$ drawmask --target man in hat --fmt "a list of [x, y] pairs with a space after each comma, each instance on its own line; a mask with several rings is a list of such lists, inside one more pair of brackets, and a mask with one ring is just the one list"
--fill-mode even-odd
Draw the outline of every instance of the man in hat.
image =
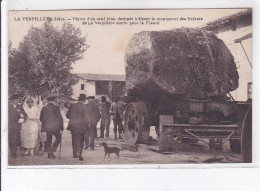
[[84, 105], [86, 99], [86, 95], [81, 93], [78, 99], [78, 103], [75, 103], [71, 105], [66, 115], [66, 116], [69, 120], [70, 118], [67, 130], [71, 131], [72, 135], [72, 141], [73, 157], [75, 158], [79, 158], [80, 161], [83, 161], [82, 152], [84, 144], [84, 136], [85, 136], [88, 125], [88, 122], [84, 114], [86, 109], [86, 105]]
[[27, 115], [22, 106], [21, 107], [22, 101], [22, 96], [18, 94], [15, 94], [9, 98], [8, 115], [8, 139], [9, 147], [11, 152], [11, 156], [14, 158], [18, 157], [17, 156], [17, 147], [20, 146], [21, 142], [21, 133], [20, 135], [21, 128], [21, 124], [26, 121], [27, 117]]
[[[88, 103], [86, 106], [86, 110], [85, 115], [88, 120], [89, 124], [88, 130], [86, 135], [85, 133], [85, 142], [86, 146], [85, 149], [87, 149], [89, 145], [92, 151], [93, 149], [94, 151], [94, 141], [96, 136], [97, 128], [97, 123], [99, 122], [101, 115], [100, 117], [100, 112], [98, 106], [95, 102], [95, 97], [93, 96], [89, 96], [88, 98], [87, 96]], [[90, 144], [89, 142], [90, 140]]]
[[119, 136], [120, 140], [121, 138], [120, 134], [123, 132], [123, 127], [122, 123], [123, 119], [123, 114], [125, 107], [126, 103], [119, 101], [119, 98], [115, 96], [114, 98], [114, 102], [111, 105], [110, 109], [110, 113], [112, 116], [113, 121], [114, 125], [114, 138], [116, 141], [117, 137], [117, 130], [119, 134]]
[[[61, 133], [64, 129], [63, 124], [63, 119], [61, 114], [60, 109], [55, 103], [56, 97], [54, 96], [51, 96], [47, 97], [47, 105], [46, 105], [42, 108], [40, 116], [40, 120], [42, 123], [42, 127], [41, 131], [46, 133], [47, 138], [46, 143], [46, 149], [48, 154], [48, 158], [50, 158], [54, 159], [55, 157], [53, 153], [57, 150], [57, 148], [61, 141]], [[53, 136], [55, 137], [55, 141], [52, 145], [52, 141]]]
[[111, 121], [111, 119], [109, 111], [111, 104], [111, 103], [107, 101], [105, 96], [102, 96], [101, 99], [101, 103], [100, 108], [101, 118], [100, 129], [101, 133], [100, 134], [100, 138], [104, 138], [104, 132], [106, 129], [106, 138], [110, 137], [109, 136], [109, 130], [111, 129], [109, 129]]

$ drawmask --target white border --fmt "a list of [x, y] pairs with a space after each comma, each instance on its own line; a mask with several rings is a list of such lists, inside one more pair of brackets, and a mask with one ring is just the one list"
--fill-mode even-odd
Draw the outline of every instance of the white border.
[[90, 1], [75, 0], [71, 1], [65, 0], [59, 0], [53, 1], [49, 0], [45, 1], [23, 0], [19, 1], [20, 0], [9, 0], [7, 5], [9, 10], [51, 10], [74, 9], [152, 9], [156, 9], [189, 8], [232, 8], [253, 7], [257, 3], [250, 0], [221, 0], [217, 1], [207, 0], [160, 0], [162, 1], [154, 0], [132, 0], [134, 1], [127, 0], [123, 1], [115, 0], [105, 1], [107, 0], [99, 0], [88, 2]]
[[[141, 181], [148, 184], [141, 189], [149, 189], [153, 190], [186, 187], [193, 189], [200, 181], [199, 173], [206, 179], [212, 176], [214, 181], [208, 181], [203, 180], [203, 184], [200, 186], [200, 190], [206, 185], [205, 190], [219, 190], [225, 188], [215, 182], [216, 179], [228, 183], [233, 182], [231, 190], [258, 190], [260, 189], [257, 185], [259, 181], [259, 171], [255, 169], [246, 169], [237, 167], [259, 167], [260, 152], [259, 151], [259, 131], [257, 127], [260, 127], [258, 114], [260, 113], [258, 95], [259, 89], [256, 84], [260, 84], [260, 79], [257, 74], [259, 70], [259, 35], [260, 33], [258, 24], [260, 16], [259, 13], [259, 2], [238, 0], [236, 1], [215, 1], [211, 0], [193, 1], [175, 1], [165, 0], [157, 1], [153, 0], [149, 1], [142, 0], [136, 1], [105, 0], [93, 1], [82, 1], [76, 0], [70, 1], [58, 0], [54, 1], [50, 0], [41, 1], [29, 0], [11, 0], [2, 2], [2, 52], [1, 79], [2, 85], [1, 98], [1, 128], [2, 140], [1, 138], [2, 152], [2, 181], [6, 183], [3, 190], [52, 190], [46, 183], [41, 186], [42, 181], [48, 180], [37, 180], [37, 177], [46, 177], [51, 184], [55, 183], [55, 178], [63, 184], [59, 186], [64, 190], [78, 190], [78, 187], [73, 187], [77, 182], [81, 182], [82, 186], [86, 184], [96, 188], [104, 186], [111, 188], [111, 190], [139, 190], [140, 188], [134, 182], [132, 185], [128, 182]], [[253, 164], [214, 164], [209, 165], [203, 164], [193, 165], [195, 164], [153, 165], [90, 165], [42, 166], [10, 167], [7, 170], [7, 135], [6, 130], [7, 122], [7, 61], [8, 40], [7, 30], [8, 26], [7, 19], [8, 10], [47, 10], [70, 9], [118, 9], [122, 8], [126, 9], [175, 8], [241, 8], [244, 7], [253, 7], [253, 44], [254, 48], [253, 61], [253, 105]], [[175, 180], [171, 178], [173, 171], [168, 169], [157, 171], [158, 166], [161, 168], [182, 168], [180, 169], [174, 169], [174, 172], [179, 173], [180, 176], [174, 176]], [[88, 178], [94, 181], [97, 185], [93, 184], [80, 176], [84, 173], [88, 173]], [[101, 172], [107, 175], [103, 181], [104, 185], [95, 181], [101, 177]], [[163, 182], [151, 181], [153, 174], [158, 178], [163, 176]], [[91, 168], [121, 168], [117, 170], [94, 170]], [[174, 186], [166, 186], [165, 181], [172, 182]], [[129, 176], [127, 180], [122, 180], [126, 172]], [[25, 180], [32, 178], [33, 182], [24, 182]], [[248, 182], [247, 186], [243, 187], [242, 182]], [[134, 171], [127, 168], [144, 169]], [[125, 182], [125, 185], [121, 185], [120, 181]], [[48, 168], [47, 172], [41, 168]], [[73, 181], [69, 176], [74, 176]], [[111, 187], [111, 183], [116, 185]], [[25, 184], [26, 187], [20, 186]], [[254, 185], [251, 181], [255, 181]]]
[[[11, 168], [21, 169], [28, 168], [49, 168], [53, 169], [60, 168], [103, 168], [127, 168], [125, 169], [134, 168], [147, 168], [151, 169], [162, 168], [215, 168], [223, 167], [227, 168], [238, 167], [256, 167], [256, 161], [255, 163], [256, 154], [255, 156], [256, 151], [254, 146], [254, 156], [252, 164], [242, 164], [244, 163], [236, 164], [181, 164], [144, 164], [112, 165], [57, 165], [23, 166], [7, 166], [8, 162], [6, 154], [8, 153], [7, 139], [7, 131], [3, 128], [2, 135], [4, 136], [2, 144], [3, 145], [2, 164]], [[72, 9], [79, 9], [78, 3], [74, 2], [79, 2], [78, 0], [71, 2], [67, 3], [55, 4], [60, 1], [57, 1], [52, 5], [42, 1], [35, 3], [36, 2], [27, 0], [25, 4], [24, 1], [8, 1], [8, 10], [44, 10], [48, 9], [57, 10], [59, 6], [61, 10], [69, 7]], [[2, 69], [2, 90], [3, 100], [7, 100], [7, 81], [8, 81], [6, 60], [3, 60]], [[199, 1], [194, 1], [184, 6], [182, 3], [180, 7], [197, 8], [202, 6], [196, 2]], [[3, 37], [3, 59], [7, 58], [6, 57], [8, 48], [6, 38]], [[254, 5], [246, 3], [242, 5], [236, 1], [236, 3], [231, 5], [237, 5], [234, 7], [249, 7]], [[7, 126], [6, 118], [7, 113], [3, 112], [3, 121], [2, 128]], [[132, 7], [140, 9], [145, 7], [142, 3], [139, 5], [137, 7], [135, 2]], [[150, 1], [155, 3], [151, 4], [153, 8], [158, 7], [163, 8], [155, 1]], [[87, 9], [98, 8], [94, 2], [87, 7]], [[202, 8], [209, 7], [217, 7], [218, 3], [214, 3], [209, 6], [204, 4]], [[7, 101], [2, 103], [2, 108], [6, 109], [7, 112]], [[112, 8], [111, 0], [110, 3], [105, 4], [102, 8], [107, 7]], [[166, 5], [167, 9], [171, 6], [167, 6], [167, 5], [171, 4], [170, 1], [167, 1]], [[7, 19], [2, 23], [6, 26]], [[119, 7], [127, 8], [124, 6], [119, 4]], [[221, 8], [225, 7], [226, 8], [229, 6], [220, 6]], [[255, 10], [254, 8], [253, 13], [254, 15]], [[5, 30], [4, 32], [8, 32], [6, 34], [9, 32]], [[35, 2], [33, 3], [28, 3], [30, 2]], [[252, 37], [255, 38], [255, 35]], [[176, 2], [175, 7], [177, 3]]]

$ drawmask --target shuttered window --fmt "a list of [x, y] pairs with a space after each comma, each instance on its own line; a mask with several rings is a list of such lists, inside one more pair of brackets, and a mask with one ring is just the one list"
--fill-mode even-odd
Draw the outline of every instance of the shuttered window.
[[81, 84], [81, 90], [84, 90], [85, 88], [85, 84]]

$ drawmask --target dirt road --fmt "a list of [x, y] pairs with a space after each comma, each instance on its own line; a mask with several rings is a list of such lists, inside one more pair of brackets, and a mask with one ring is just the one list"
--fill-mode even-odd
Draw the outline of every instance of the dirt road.
[[[147, 145], [143, 144], [139, 145], [137, 153], [135, 152], [124, 150], [120, 152], [120, 156], [119, 160], [114, 154], [111, 154], [109, 158], [104, 158], [104, 150], [102, 146], [99, 146], [100, 143], [105, 142], [110, 146], [116, 146], [121, 148], [122, 140], [113, 140], [113, 129], [111, 123], [110, 134], [110, 138], [102, 138], [96, 139], [95, 144], [95, 148], [94, 152], [89, 149], [83, 151], [83, 155], [84, 161], [80, 161], [72, 157], [71, 136], [70, 131], [64, 130], [62, 140], [62, 144], [61, 159], [58, 158], [59, 152], [59, 147], [55, 154], [57, 158], [53, 160], [47, 158], [47, 153], [42, 151], [35, 151], [35, 156], [26, 156], [22, 155], [22, 152], [18, 151], [18, 157], [14, 159], [9, 157], [9, 166], [26, 165], [24, 166], [33, 165], [86, 165], [129, 164], [177, 164], [188, 163], [192, 164], [197, 163], [215, 163], [213, 162], [222, 163], [236, 163], [241, 162], [240, 155], [230, 154], [229, 149], [229, 145], [227, 142], [224, 146], [224, 151], [220, 153], [218, 152], [209, 151], [207, 146], [201, 142], [192, 145], [184, 144], [179, 145], [177, 149], [173, 152], [163, 154], [158, 152], [158, 146], [155, 141], [155, 144]], [[151, 136], [156, 139], [156, 136], [154, 128], [151, 128]], [[98, 130], [98, 136], [99, 134], [99, 128]], [[65, 123], [65, 128], [67, 125]]]

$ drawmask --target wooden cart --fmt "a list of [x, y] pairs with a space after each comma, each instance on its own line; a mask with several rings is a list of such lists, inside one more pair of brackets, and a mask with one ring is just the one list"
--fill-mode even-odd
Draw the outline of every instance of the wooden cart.
[[128, 103], [124, 117], [124, 130], [123, 139], [128, 144], [132, 144], [147, 143], [151, 126], [157, 126], [159, 134], [158, 142], [160, 151], [169, 151], [173, 149], [174, 144], [179, 142], [194, 143], [200, 141], [208, 145], [210, 149], [222, 149], [222, 145], [228, 141], [230, 144], [231, 153], [242, 153], [243, 162], [252, 162], [252, 104], [248, 102], [222, 101], [202, 100], [175, 100], [177, 99], [166, 100], [165, 102], [155, 101], [146, 102], [142, 101], [135, 101]]

